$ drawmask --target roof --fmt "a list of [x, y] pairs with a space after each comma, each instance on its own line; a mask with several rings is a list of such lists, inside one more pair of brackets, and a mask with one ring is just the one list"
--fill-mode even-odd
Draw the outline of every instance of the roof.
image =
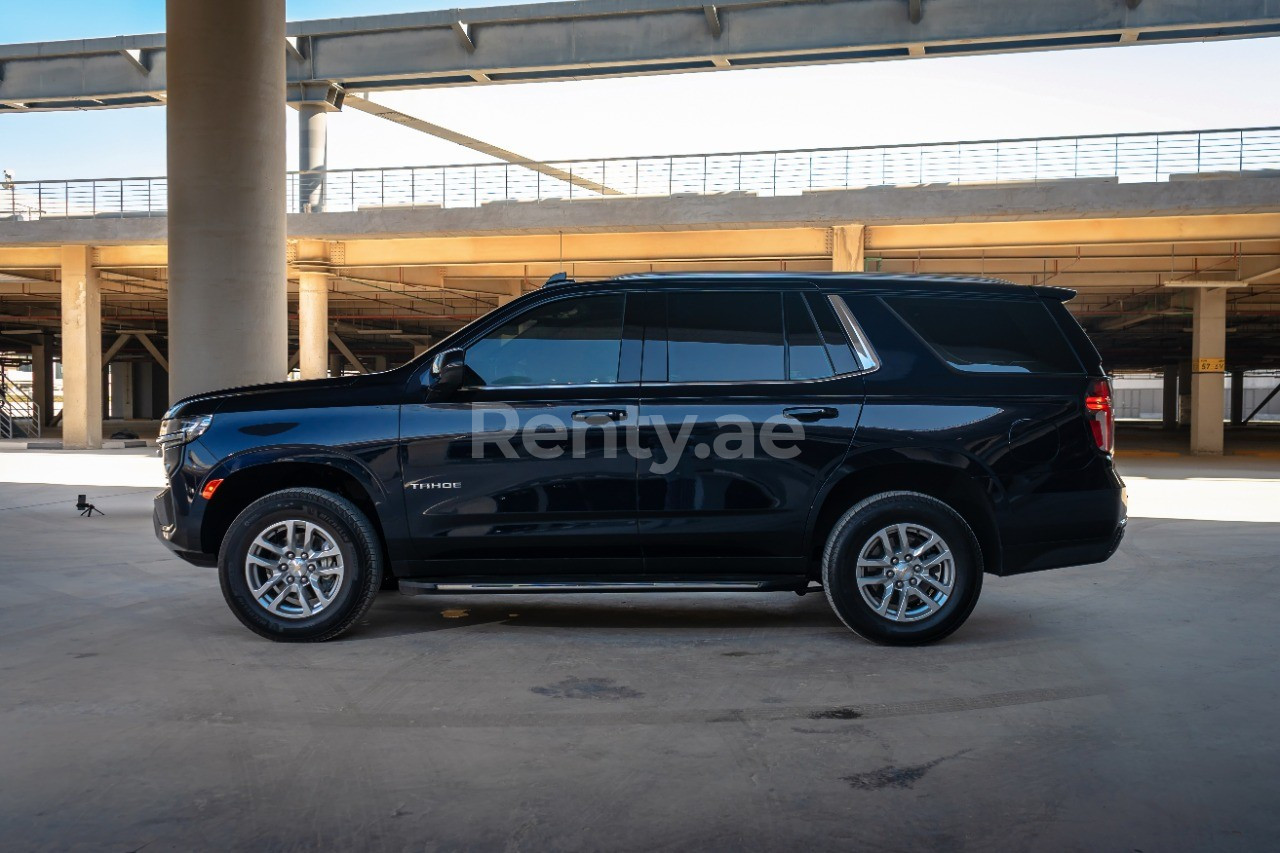
[[1029, 290], [1045, 297], [1065, 301], [1075, 296], [1075, 290], [1048, 286], [1026, 286], [995, 278], [975, 276], [863, 272], [657, 272], [624, 274], [608, 280], [577, 282], [558, 273], [546, 282], [548, 287], [578, 284], [607, 284], [611, 282], [642, 282], [653, 285], [675, 285], [699, 282], [767, 285], [781, 287], [828, 286], [834, 284], [860, 284], [876, 289], [906, 289], [923, 285], [985, 292], [1026, 294]]

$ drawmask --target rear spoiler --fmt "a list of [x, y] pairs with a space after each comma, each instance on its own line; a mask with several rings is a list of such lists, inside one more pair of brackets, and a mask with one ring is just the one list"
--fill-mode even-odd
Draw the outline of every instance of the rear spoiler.
[[1039, 286], [1032, 286], [1032, 290], [1045, 299], [1055, 300], [1061, 302], [1066, 302], [1071, 300], [1077, 295], [1077, 291], [1069, 288], [1041, 285]]

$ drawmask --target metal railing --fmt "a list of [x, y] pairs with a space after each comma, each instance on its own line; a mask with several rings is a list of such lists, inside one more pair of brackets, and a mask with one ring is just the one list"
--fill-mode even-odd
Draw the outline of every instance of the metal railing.
[[4, 373], [0, 372], [0, 438], [13, 438], [19, 434], [26, 437], [38, 438], [41, 434], [42, 422], [40, 407], [29, 394], [9, 379]]
[[[572, 181], [555, 177], [519, 164], [502, 163], [335, 170], [287, 174], [289, 212], [299, 212], [299, 179], [323, 182], [324, 210], [331, 212], [410, 207], [472, 208], [491, 203], [737, 193], [778, 196], [837, 189], [1019, 183], [1090, 179], [1120, 182], [1157, 182], [1195, 175], [1228, 175], [1260, 170], [1280, 170], [1280, 127], [998, 140], [840, 148], [558, 161], [546, 163], [572, 176]], [[168, 182], [163, 178], [117, 178], [113, 179], [10, 182], [0, 185], [0, 219], [148, 217], [166, 215]], [[582, 188], [591, 182], [605, 186], [610, 192]]]

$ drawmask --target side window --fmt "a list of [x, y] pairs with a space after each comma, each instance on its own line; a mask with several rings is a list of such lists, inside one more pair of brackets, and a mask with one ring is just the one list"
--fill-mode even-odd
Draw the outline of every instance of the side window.
[[784, 295], [788, 377], [792, 380], [803, 380], [823, 378], [833, 375], [834, 371], [825, 345], [820, 336], [813, 318], [800, 293], [792, 292]]
[[976, 373], [1083, 373], [1081, 365], [1048, 309], [1039, 299], [1031, 300], [919, 297], [883, 297], [883, 299], [943, 360], [957, 370]]
[[780, 293], [732, 291], [720, 292], [673, 292], [668, 295], [668, 379], [672, 382], [711, 382], [781, 380], [785, 378], [785, 353]]
[[618, 382], [625, 294], [603, 294], [556, 300], [533, 308], [497, 328], [467, 349], [467, 366], [488, 386], [586, 385]]

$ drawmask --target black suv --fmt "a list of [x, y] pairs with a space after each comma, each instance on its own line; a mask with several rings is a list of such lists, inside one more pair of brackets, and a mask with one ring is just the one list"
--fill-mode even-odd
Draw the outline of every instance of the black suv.
[[410, 594], [694, 591], [823, 591], [843, 623], [868, 640], [908, 645], [941, 639], [963, 624], [978, 600], [984, 571], [1001, 576], [1105, 560], [1118, 548], [1126, 522], [1125, 491], [1112, 463], [1113, 421], [1109, 386], [1097, 352], [1063, 304], [1072, 291], [979, 279], [863, 274], [671, 274], [582, 283], [558, 278], [465, 327], [417, 359], [384, 373], [233, 389], [186, 398], [168, 411], [160, 438], [169, 487], [154, 500], [157, 537], [190, 562], [218, 566], [224, 598], [247, 628], [276, 641], [311, 641], [335, 638], [359, 620], [384, 586]]

